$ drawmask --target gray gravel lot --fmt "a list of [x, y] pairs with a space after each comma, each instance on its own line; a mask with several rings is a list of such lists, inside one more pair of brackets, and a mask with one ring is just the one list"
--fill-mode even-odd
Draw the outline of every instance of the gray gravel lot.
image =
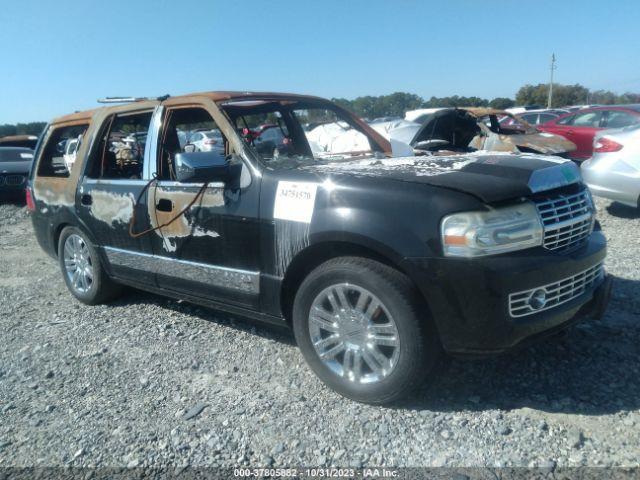
[[290, 335], [199, 307], [136, 291], [108, 306], [88, 307], [74, 301], [66, 289], [56, 263], [38, 248], [24, 207], [6, 203], [0, 206], [0, 466], [237, 466], [335, 465], [340, 466], [500, 466], [640, 465], [640, 213], [599, 199], [599, 218], [610, 242], [607, 270], [615, 276], [613, 301], [603, 322], [588, 321], [573, 328], [566, 337], [556, 337], [523, 351], [482, 361], [452, 361], [443, 365], [441, 375], [412, 398], [393, 408], [368, 407], [343, 399], [323, 386], [306, 366]]

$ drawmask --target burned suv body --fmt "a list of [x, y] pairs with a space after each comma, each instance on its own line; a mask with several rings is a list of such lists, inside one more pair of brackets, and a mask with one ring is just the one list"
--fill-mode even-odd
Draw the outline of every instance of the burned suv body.
[[[53, 121], [39, 144], [27, 194], [36, 235], [41, 246], [59, 261], [67, 287], [79, 300], [92, 304], [112, 298], [124, 284], [293, 328], [297, 342], [311, 368], [331, 387], [352, 399], [383, 404], [406, 394], [431, 371], [442, 350], [459, 355], [497, 353], [570, 324], [585, 315], [601, 312], [606, 304], [609, 283], [604, 273], [605, 238], [594, 226], [594, 207], [575, 165], [547, 157], [509, 154], [392, 158], [391, 144], [356, 117], [331, 102], [315, 97], [283, 94], [218, 92], [138, 102], [69, 115]], [[251, 131], [264, 124], [276, 124], [286, 142], [257, 148]], [[188, 142], [190, 132], [204, 129], [218, 133], [224, 144], [204, 153]], [[65, 171], [58, 144], [78, 140], [75, 161]], [[350, 135], [348, 151], [324, 134], [328, 128], [341, 128]]]

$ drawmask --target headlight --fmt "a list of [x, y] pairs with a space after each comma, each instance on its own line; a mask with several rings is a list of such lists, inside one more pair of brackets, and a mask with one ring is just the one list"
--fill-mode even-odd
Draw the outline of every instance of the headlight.
[[450, 215], [444, 218], [441, 225], [441, 234], [444, 252], [445, 256], [472, 257], [490, 255], [542, 245], [543, 233], [543, 227], [534, 203], [526, 202], [519, 205], [495, 209], [485, 212], [467, 212]]

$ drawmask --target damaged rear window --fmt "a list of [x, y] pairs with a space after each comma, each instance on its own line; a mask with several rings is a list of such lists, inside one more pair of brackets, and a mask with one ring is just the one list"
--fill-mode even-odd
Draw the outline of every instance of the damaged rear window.
[[75, 162], [77, 152], [88, 127], [88, 124], [79, 125], [57, 128], [53, 130], [44, 148], [38, 169], [38, 176], [51, 177], [68, 177]]
[[16, 162], [33, 161], [33, 151], [29, 149], [23, 148], [0, 147], [0, 162]]

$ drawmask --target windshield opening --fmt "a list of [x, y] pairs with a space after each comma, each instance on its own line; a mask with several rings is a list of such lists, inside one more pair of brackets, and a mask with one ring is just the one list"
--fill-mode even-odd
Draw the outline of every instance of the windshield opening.
[[308, 162], [323, 162], [372, 157], [378, 152], [383, 153], [382, 148], [367, 131], [352, 118], [328, 102], [324, 103], [296, 100], [267, 99], [247, 101], [232, 101], [224, 103], [221, 106], [248, 147], [268, 165], [288, 159]]

